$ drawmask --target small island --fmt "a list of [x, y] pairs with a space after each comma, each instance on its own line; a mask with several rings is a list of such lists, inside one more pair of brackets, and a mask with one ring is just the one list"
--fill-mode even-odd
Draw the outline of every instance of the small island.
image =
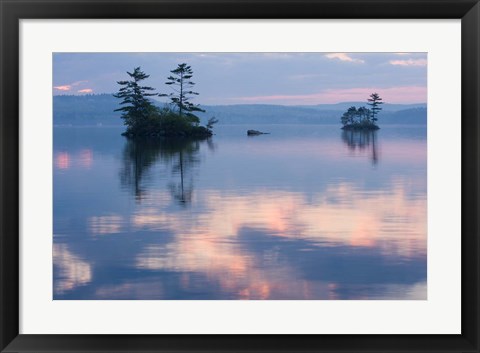
[[355, 106], [350, 107], [341, 117], [342, 129], [345, 130], [352, 130], [356, 131], [363, 130], [377, 130], [380, 128], [377, 124], [378, 119], [377, 115], [381, 109], [380, 105], [383, 104], [382, 99], [377, 93], [372, 93], [368, 99], [368, 104], [371, 108], [361, 107], [357, 109]]
[[[200, 126], [200, 120], [193, 112], [206, 112], [197, 105], [190, 102], [192, 97], [199, 94], [191, 90], [194, 84], [191, 80], [193, 73], [192, 68], [185, 63], [181, 63], [173, 70], [165, 83], [174, 91], [168, 94], [162, 94], [154, 93], [155, 89], [148, 86], [142, 86], [140, 82], [150, 77], [137, 66], [133, 72], [127, 72], [131, 79], [117, 82], [121, 87], [114, 97], [122, 99], [120, 103], [121, 107], [114, 111], [122, 111], [121, 117], [127, 127], [126, 131], [122, 134], [128, 138], [182, 137], [203, 139], [213, 136], [212, 127], [218, 121], [215, 117], [210, 118], [205, 126]], [[166, 97], [170, 98], [170, 103], [162, 108], [156, 106], [150, 98], [153, 96]]]
[[256, 136], [260, 135], [269, 134], [268, 132], [263, 132], [256, 130], [247, 130], [247, 135], [250, 136]]

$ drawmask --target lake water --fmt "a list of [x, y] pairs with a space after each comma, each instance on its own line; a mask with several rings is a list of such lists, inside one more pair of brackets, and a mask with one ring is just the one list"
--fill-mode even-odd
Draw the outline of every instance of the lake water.
[[[121, 136], [122, 128], [54, 128], [53, 173], [54, 180], [53, 299], [319, 299], [325, 300], [364, 299], [427, 299], [427, 153], [426, 126], [389, 126], [372, 133], [343, 132], [338, 126], [309, 125], [229, 126], [217, 125], [215, 129], [216, 135], [205, 141], [146, 141], [136, 144]], [[251, 128], [272, 133], [248, 138], [245, 131]]]

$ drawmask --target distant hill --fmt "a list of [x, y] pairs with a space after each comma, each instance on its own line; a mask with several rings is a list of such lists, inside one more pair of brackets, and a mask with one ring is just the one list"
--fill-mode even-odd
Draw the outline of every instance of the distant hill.
[[81, 96], [69, 95], [53, 96], [53, 121], [54, 125], [94, 125], [98, 124], [111, 125], [122, 125], [119, 112], [114, 112], [119, 106], [119, 100], [110, 94], [102, 94], [98, 95], [87, 95]]
[[[365, 102], [344, 102], [346, 103], [316, 105], [312, 106], [290, 106], [255, 104], [235, 105], [201, 106], [207, 112], [198, 114], [204, 124], [209, 117], [214, 116], [219, 119], [219, 124], [278, 124], [287, 123], [310, 124], [339, 124], [340, 117], [349, 106], [364, 106]], [[109, 94], [102, 94], [98, 95], [85, 95], [81, 96], [65, 95], [53, 97], [53, 119], [54, 125], [73, 125], [77, 126], [96, 125], [106, 125], [119, 126], [123, 124], [119, 112], [114, 112], [119, 106], [119, 100]], [[379, 115], [379, 124], [426, 124], [427, 112], [426, 104], [383, 104], [384, 109]], [[154, 102], [160, 106], [161, 102]]]
[[[329, 104], [324, 104], [309, 106], [314, 109], [323, 110], [328, 110], [339, 111], [337, 110], [346, 111], [349, 107], [354, 106], [359, 107], [363, 106], [367, 106], [366, 102], [341, 102], [343, 103]], [[418, 108], [425, 108], [428, 106], [424, 103], [414, 104], [399, 104], [384, 103], [382, 106], [382, 112], [395, 112], [403, 110]]]

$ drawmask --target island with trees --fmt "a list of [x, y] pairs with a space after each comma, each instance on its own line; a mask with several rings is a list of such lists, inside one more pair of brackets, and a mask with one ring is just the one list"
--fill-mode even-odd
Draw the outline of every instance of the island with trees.
[[[181, 63], [172, 71], [165, 84], [171, 88], [172, 92], [168, 94], [155, 93], [155, 88], [143, 85], [142, 81], [150, 77], [137, 66], [132, 72], [126, 72], [131, 79], [117, 82], [121, 87], [114, 97], [122, 99], [120, 103], [121, 107], [115, 110], [122, 113], [121, 117], [127, 127], [123, 135], [129, 138], [150, 137], [174, 137], [207, 138], [212, 136], [213, 125], [219, 121], [215, 117], [210, 118], [205, 126], [200, 126], [200, 119], [193, 113], [205, 111], [191, 101], [192, 97], [197, 96], [197, 92], [192, 91], [194, 83], [191, 79], [194, 73], [189, 65]], [[170, 98], [170, 103], [162, 108], [155, 105], [151, 98], [155, 96]]]
[[382, 109], [380, 105], [383, 104], [382, 99], [377, 93], [372, 93], [368, 99], [367, 105], [369, 105], [371, 109], [364, 107], [359, 107], [358, 109], [354, 106], [350, 107], [341, 117], [342, 129], [347, 130], [377, 130], [380, 128], [377, 124], [378, 119], [377, 116]]

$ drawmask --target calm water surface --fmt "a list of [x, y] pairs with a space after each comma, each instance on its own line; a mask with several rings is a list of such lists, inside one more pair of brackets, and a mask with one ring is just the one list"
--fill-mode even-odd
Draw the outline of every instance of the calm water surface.
[[[232, 126], [218, 125], [214, 137], [206, 141], [156, 141], [133, 143], [120, 136], [123, 128], [54, 128], [53, 183], [54, 188], [53, 287], [54, 299], [349, 299], [427, 299], [427, 160], [426, 127], [385, 127], [374, 133], [343, 132], [338, 126], [306, 125]], [[272, 132], [268, 135], [247, 137], [245, 131], [250, 128]]]

